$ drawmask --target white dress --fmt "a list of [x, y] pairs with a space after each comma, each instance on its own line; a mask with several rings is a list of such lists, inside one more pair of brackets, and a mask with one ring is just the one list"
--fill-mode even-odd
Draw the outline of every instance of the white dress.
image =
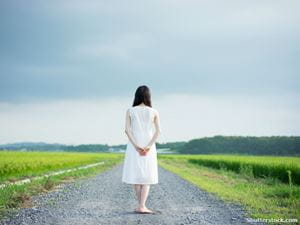
[[[124, 160], [122, 178], [122, 182], [130, 184], [158, 184], [158, 174], [157, 155], [156, 146], [154, 143], [146, 156], [141, 156], [136, 150], [130, 141], [128, 139]], [[131, 121], [131, 129], [134, 139], [139, 146], [144, 147], [148, 145], [153, 136], [154, 120], [155, 115], [159, 115], [158, 114], [157, 110], [147, 106], [136, 106], [129, 108], [129, 114]]]

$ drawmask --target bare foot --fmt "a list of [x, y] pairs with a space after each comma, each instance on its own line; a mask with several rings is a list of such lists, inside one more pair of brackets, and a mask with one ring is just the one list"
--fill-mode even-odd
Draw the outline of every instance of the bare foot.
[[136, 208], [136, 211], [139, 212], [143, 212], [154, 213], [154, 212], [146, 207], [142, 207], [144, 208]]

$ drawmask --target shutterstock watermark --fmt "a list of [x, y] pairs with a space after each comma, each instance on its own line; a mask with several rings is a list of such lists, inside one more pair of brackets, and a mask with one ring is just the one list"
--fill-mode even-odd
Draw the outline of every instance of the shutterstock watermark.
[[267, 218], [269, 219], [263, 218], [258, 218], [254, 219], [250, 218], [246, 218], [247, 222], [256, 223], [256, 222], [259, 223], [263, 222], [268, 223], [297, 223], [298, 221], [298, 219], [294, 218], [285, 218], [287, 219], [281, 218]]

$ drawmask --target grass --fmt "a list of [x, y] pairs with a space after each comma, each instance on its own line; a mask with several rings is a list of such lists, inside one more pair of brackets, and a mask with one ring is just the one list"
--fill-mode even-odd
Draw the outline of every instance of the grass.
[[[31, 196], [36, 195], [40, 193], [45, 192], [52, 190], [57, 187], [61, 184], [74, 181], [74, 180], [86, 178], [103, 172], [110, 169], [117, 164], [121, 162], [123, 156], [122, 154], [106, 153], [107, 154], [99, 153], [92, 153], [93, 157], [98, 160], [105, 161], [104, 164], [92, 167], [86, 169], [78, 170], [53, 176], [39, 180], [32, 181], [32, 182], [21, 185], [14, 185], [8, 186], [0, 190], [0, 218], [4, 217], [9, 213], [7, 212], [14, 213], [18, 207], [32, 207]], [[83, 154], [79, 153], [65, 153], [74, 156], [82, 156], [84, 164], [86, 164], [86, 159]], [[38, 173], [32, 173], [36, 175], [41, 175], [41, 171], [47, 172], [51, 170], [41, 170], [37, 169]], [[55, 154], [63, 155], [59, 153], [51, 153], [50, 155], [55, 157]], [[18, 175], [12, 178], [20, 177], [20, 174], [16, 174]], [[71, 164], [66, 164], [69, 169]], [[86, 153], [89, 157], [90, 157], [90, 153]], [[21, 174], [25, 174], [23, 170]], [[80, 164], [76, 164], [77, 167]], [[0, 162], [2, 159], [0, 157]]]
[[[275, 219], [289, 219], [291, 218], [300, 220], [300, 187], [297, 185], [283, 183], [279, 180], [271, 177], [259, 178], [255, 177], [248, 173], [237, 173], [234, 171], [229, 170], [224, 167], [217, 169], [193, 163], [189, 160], [194, 156], [186, 155], [159, 155], [159, 165], [168, 170], [175, 173], [204, 190], [214, 194], [226, 201], [242, 204], [246, 209], [252, 218]], [[199, 158], [203, 156], [195, 156]]]
[[275, 178], [285, 183], [293, 182], [292, 183], [300, 185], [300, 158], [296, 157], [284, 157], [262, 156], [252, 156], [230, 155], [174, 155], [173, 157], [187, 158], [189, 162], [202, 165], [208, 167], [219, 169], [224, 169], [233, 171], [239, 173], [246, 173], [249, 175], [259, 178], [264, 178], [266, 177]]
[[101, 153], [77, 153], [55, 152], [26, 152], [4, 151], [0, 151], [0, 183], [7, 181], [13, 181], [18, 180], [24, 178], [33, 177], [39, 175], [44, 174], [49, 171], [59, 171], [57, 170], [72, 168], [98, 162], [105, 161], [108, 159], [119, 158], [119, 154]]

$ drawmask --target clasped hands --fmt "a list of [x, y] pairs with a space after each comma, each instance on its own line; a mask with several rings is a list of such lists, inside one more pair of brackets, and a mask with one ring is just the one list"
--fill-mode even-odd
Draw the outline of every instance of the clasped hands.
[[136, 146], [136, 149], [140, 155], [141, 156], [146, 156], [150, 150], [150, 148], [151, 147], [147, 146], [143, 148], [139, 146]]

